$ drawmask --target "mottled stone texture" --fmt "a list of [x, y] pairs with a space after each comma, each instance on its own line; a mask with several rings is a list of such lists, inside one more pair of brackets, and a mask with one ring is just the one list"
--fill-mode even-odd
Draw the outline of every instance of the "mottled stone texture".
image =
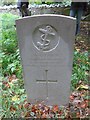
[[60, 105], [68, 103], [70, 91], [70, 81], [72, 72], [73, 54], [73, 50], [75, 34], [75, 22], [76, 24], [75, 18], [72, 18], [68, 16], [49, 14], [43, 15], [36, 15], [16, 20], [16, 26], [20, 52], [22, 60], [24, 80], [25, 85], [25, 89], [26, 89], [29, 102], [33, 103], [37, 101], [44, 101], [46, 104], [51, 105], [57, 104]]

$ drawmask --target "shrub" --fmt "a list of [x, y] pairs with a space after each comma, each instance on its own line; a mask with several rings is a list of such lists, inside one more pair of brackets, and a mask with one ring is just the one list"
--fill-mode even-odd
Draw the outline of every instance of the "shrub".
[[[17, 77], [21, 77], [22, 75], [22, 68], [20, 62], [20, 58], [19, 51], [17, 43], [16, 31], [14, 26], [15, 22], [15, 19], [19, 18], [18, 17], [14, 15], [10, 14], [3, 14], [1, 15], [2, 19], [1, 17], [2, 23], [2, 41], [1, 39], [2, 43], [2, 54], [0, 51], [0, 57], [2, 57], [2, 60], [0, 60], [0, 64], [2, 61], [2, 73], [4, 76], [7, 75], [16, 74]], [[77, 51], [77, 49], [75, 49], [74, 54], [74, 61], [73, 68], [72, 79], [71, 84], [72, 82], [72, 88], [75, 88], [77, 84], [80, 80], [83, 81], [88, 82], [88, 73], [90, 65], [88, 58], [88, 51], [84, 52]]]
[[2, 0], [2, 5], [12, 5], [16, 4], [17, 0]]
[[76, 50], [75, 49], [74, 54], [73, 69], [72, 74], [71, 87], [73, 90], [78, 86], [76, 85], [80, 82], [79, 81], [85, 82], [83, 83], [88, 83], [88, 77], [89, 73], [87, 72], [89, 72], [90, 64], [88, 56], [88, 51], [83, 52], [79, 52]]
[[2, 23], [2, 41], [1, 39], [2, 43], [2, 53], [0, 53], [0, 54], [2, 57], [2, 74], [5, 75], [16, 74], [19, 78], [21, 71], [20, 58], [19, 53], [17, 41], [16, 32], [14, 25], [15, 23], [15, 19], [19, 18], [18, 17], [14, 15], [10, 14], [1, 14], [1, 18], [0, 16]]

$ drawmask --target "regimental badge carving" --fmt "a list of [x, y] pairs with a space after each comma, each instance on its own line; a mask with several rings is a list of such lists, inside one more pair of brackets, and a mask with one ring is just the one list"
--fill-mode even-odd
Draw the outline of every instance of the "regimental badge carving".
[[43, 51], [44, 52], [48, 52], [54, 49], [58, 46], [59, 42], [59, 37], [57, 32], [55, 28], [50, 25], [43, 25], [38, 27], [34, 30], [33, 35], [33, 43], [35, 47], [39, 50]]

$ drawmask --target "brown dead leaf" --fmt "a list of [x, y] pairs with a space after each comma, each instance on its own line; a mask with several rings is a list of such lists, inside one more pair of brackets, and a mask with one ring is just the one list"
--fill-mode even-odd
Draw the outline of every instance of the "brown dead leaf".
[[15, 112], [16, 110], [17, 109], [13, 106], [11, 106], [10, 109], [10, 111]]
[[54, 113], [59, 112], [59, 108], [58, 105], [54, 105], [52, 109], [52, 110]]

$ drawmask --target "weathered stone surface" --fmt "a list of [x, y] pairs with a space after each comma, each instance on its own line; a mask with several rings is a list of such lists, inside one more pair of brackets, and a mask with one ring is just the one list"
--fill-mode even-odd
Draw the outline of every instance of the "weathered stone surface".
[[75, 18], [72, 18], [68, 16], [49, 14], [43, 15], [37, 15], [24, 18], [20, 19], [16, 21], [17, 35], [18, 35], [19, 45], [22, 60], [24, 79], [25, 87], [27, 92], [28, 100], [32, 103], [33, 103], [37, 101], [44, 101], [48, 104], [50, 105], [57, 104], [59, 105], [68, 103], [70, 91], [70, 80], [72, 71], [73, 55], [73, 49], [75, 33]]

